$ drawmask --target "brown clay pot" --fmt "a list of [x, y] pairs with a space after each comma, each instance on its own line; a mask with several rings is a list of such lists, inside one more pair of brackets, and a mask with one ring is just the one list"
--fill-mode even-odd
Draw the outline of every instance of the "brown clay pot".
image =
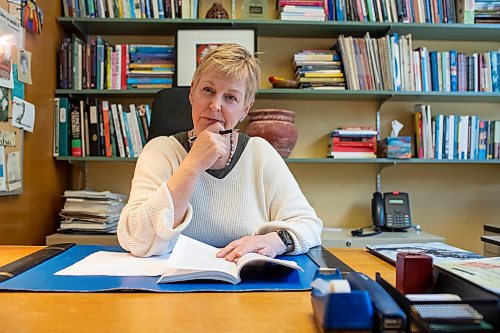
[[277, 151], [284, 158], [288, 157], [296, 143], [297, 139], [297, 130], [294, 125], [294, 120], [295, 112], [287, 110], [277, 109], [257, 109], [249, 112], [249, 124], [245, 132], [250, 136], [258, 136], [263, 138], [269, 142]]

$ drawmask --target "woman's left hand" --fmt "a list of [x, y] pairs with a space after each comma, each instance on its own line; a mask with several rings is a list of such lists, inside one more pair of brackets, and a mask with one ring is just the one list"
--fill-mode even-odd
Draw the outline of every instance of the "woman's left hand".
[[218, 252], [216, 256], [220, 258], [224, 257], [228, 261], [235, 261], [240, 257], [247, 253], [254, 252], [271, 257], [284, 253], [286, 250], [286, 246], [276, 232], [270, 232], [270, 233], [263, 235], [246, 236], [232, 242]]

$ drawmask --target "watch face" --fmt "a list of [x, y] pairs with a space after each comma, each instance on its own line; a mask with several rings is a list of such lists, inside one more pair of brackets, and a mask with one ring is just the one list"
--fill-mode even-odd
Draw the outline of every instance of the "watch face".
[[289, 233], [287, 231], [283, 230], [278, 230], [277, 232], [283, 242], [287, 247], [293, 245], [293, 240]]

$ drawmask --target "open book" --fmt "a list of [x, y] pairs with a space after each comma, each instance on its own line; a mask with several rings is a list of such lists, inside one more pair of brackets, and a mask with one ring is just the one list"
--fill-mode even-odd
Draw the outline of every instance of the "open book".
[[260, 262], [267, 262], [282, 265], [294, 269], [304, 271], [295, 261], [277, 259], [254, 253], [248, 253], [239, 258], [237, 263], [227, 261], [223, 258], [217, 258], [216, 255], [219, 249], [180, 234], [168, 261], [167, 269], [156, 283], [165, 283], [190, 280], [199, 279], [207, 279], [218, 280], [236, 284], [241, 281], [240, 274], [243, 267], [251, 263]]

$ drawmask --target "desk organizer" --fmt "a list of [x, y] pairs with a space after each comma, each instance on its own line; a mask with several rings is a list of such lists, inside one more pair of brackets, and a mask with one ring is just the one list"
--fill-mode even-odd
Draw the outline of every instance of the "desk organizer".
[[[371, 332], [373, 325], [373, 307], [368, 292], [363, 290], [356, 290], [351, 286], [351, 293], [336, 293], [324, 294], [319, 290], [313, 287], [311, 293], [314, 316], [317, 323], [323, 330], [328, 331], [342, 330], [343, 331], [366, 331]], [[339, 270], [335, 269], [327, 273], [323, 270], [318, 270], [314, 279], [318, 278], [327, 281], [335, 279], [343, 279]]]
[[[408, 332], [500, 332], [500, 302], [498, 297], [491, 293], [487, 292], [471, 283], [451, 274], [438, 272], [436, 281], [432, 288], [432, 293], [449, 293], [458, 295], [462, 299], [459, 301], [412, 301], [381, 277], [379, 273], [376, 274], [376, 280], [394, 299], [407, 315], [409, 322]], [[415, 314], [414, 310], [419, 305], [433, 305], [454, 306], [454, 311], [450, 312], [448, 317], [440, 322], [422, 319], [419, 315]], [[460, 317], [459, 305], [470, 306], [482, 315], [483, 319], [466, 325], [465, 321], [459, 322], [456, 318]]]

